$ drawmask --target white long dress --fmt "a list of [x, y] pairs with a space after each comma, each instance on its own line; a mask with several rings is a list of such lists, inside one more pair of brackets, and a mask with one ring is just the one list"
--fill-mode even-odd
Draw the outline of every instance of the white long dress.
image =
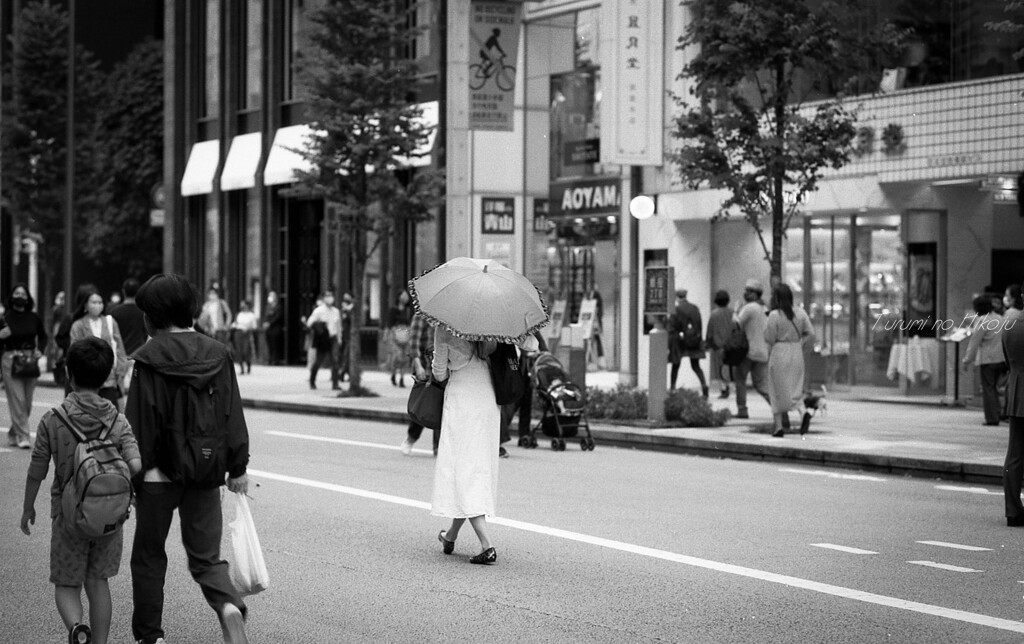
[[432, 370], [438, 381], [448, 375], [443, 408], [441, 433], [435, 467], [431, 515], [449, 518], [469, 518], [482, 515], [491, 516], [495, 511], [498, 476], [498, 463], [500, 416], [487, 363], [475, 355], [474, 343], [457, 338], [439, 327], [435, 334]]

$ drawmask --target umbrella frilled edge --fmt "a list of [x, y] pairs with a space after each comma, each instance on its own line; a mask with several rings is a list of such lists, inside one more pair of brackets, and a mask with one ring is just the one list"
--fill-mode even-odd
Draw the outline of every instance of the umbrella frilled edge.
[[[430, 325], [436, 327], [442, 327], [452, 335], [468, 341], [492, 341], [510, 344], [517, 344], [537, 331], [550, 323], [550, 311], [544, 299], [543, 293], [536, 285], [531, 282], [531, 286], [537, 291], [538, 297], [546, 318], [541, 322], [530, 327], [522, 334], [514, 337], [510, 336], [471, 334], [464, 333], [453, 327], [448, 323], [424, 312], [421, 308], [414, 278], [407, 282], [408, 289], [416, 315], [420, 316]], [[422, 272], [418, 278], [444, 265], [443, 262]]]

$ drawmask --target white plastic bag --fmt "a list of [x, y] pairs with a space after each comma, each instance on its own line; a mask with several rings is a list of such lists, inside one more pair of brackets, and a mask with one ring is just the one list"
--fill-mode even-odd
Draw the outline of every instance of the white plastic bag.
[[226, 557], [229, 564], [230, 578], [236, 590], [243, 596], [256, 594], [269, 588], [269, 576], [246, 495], [226, 491], [224, 502], [224, 511], [226, 516], [233, 516], [228, 525], [230, 552]]

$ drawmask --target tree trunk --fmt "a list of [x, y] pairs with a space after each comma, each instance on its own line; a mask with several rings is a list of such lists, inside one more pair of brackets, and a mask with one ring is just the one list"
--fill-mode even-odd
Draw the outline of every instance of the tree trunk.
[[354, 272], [352, 290], [353, 300], [352, 319], [348, 351], [350, 384], [349, 388], [350, 392], [358, 392], [362, 389], [361, 380], [361, 348], [360, 344], [362, 323], [365, 318], [363, 307], [364, 299], [363, 295], [366, 264], [366, 246], [365, 233], [361, 231], [356, 231], [351, 240]]
[[775, 153], [774, 158], [769, 161], [772, 174], [774, 192], [772, 200], [772, 252], [770, 266], [770, 284], [772, 288], [781, 281], [781, 268], [783, 252], [782, 244], [785, 213], [784, 195], [785, 159], [784, 153], [786, 126], [786, 93], [784, 80], [785, 70], [785, 60], [778, 59], [775, 66], [775, 90], [774, 101], [776, 137], [779, 146]]

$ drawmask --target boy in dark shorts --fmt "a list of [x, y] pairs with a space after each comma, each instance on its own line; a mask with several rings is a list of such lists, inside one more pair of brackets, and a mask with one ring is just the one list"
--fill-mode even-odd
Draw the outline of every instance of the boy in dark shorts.
[[[71, 476], [77, 441], [52, 409], [44, 415], [39, 424], [27, 477], [21, 529], [28, 536], [36, 518], [34, 503], [52, 458], [55, 471], [51, 494], [50, 580], [55, 586], [55, 599], [58, 611], [69, 633], [67, 640], [73, 644], [106, 644], [110, 629], [112, 605], [108, 579], [118, 574], [122, 552], [122, 529], [95, 540], [86, 539], [67, 529], [61, 510], [61, 492]], [[93, 438], [112, 425], [108, 440], [117, 446], [133, 475], [141, 470], [142, 463], [135, 438], [126, 420], [111, 403], [97, 394], [113, 364], [113, 353], [108, 343], [98, 338], [88, 338], [71, 343], [66, 356], [66, 365], [72, 389], [61, 405], [76, 427], [88, 438]], [[89, 603], [89, 626], [84, 623], [81, 593], [84, 586]]]

